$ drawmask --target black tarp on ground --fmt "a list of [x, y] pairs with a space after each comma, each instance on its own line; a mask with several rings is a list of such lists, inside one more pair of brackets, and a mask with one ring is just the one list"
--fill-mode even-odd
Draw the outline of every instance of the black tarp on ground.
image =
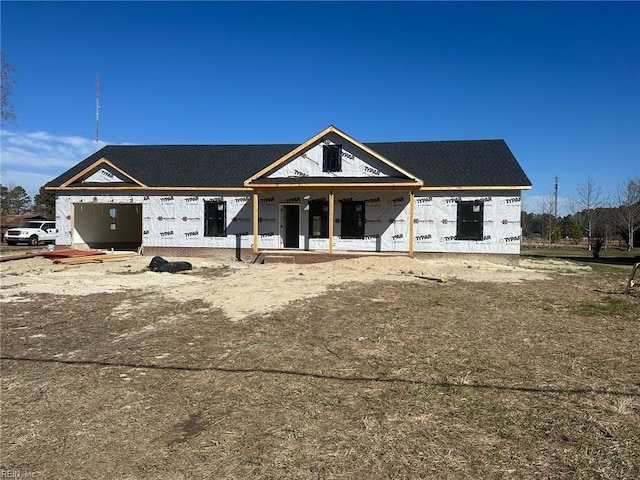
[[149, 265], [149, 270], [156, 272], [163, 272], [176, 273], [181, 271], [192, 270], [192, 264], [188, 262], [181, 261], [175, 262], [169, 262], [163, 258], [159, 256], [154, 256]]

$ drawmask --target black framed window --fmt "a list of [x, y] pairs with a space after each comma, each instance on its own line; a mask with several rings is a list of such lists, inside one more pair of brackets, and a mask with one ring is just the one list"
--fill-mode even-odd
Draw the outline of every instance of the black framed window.
[[346, 239], [349, 238], [364, 238], [365, 234], [365, 202], [361, 201], [342, 201], [341, 226], [341, 237]]
[[483, 240], [483, 218], [484, 202], [476, 200], [474, 201], [458, 201], [457, 208], [457, 223], [456, 240]]
[[309, 202], [309, 236], [312, 238], [328, 238], [329, 234], [329, 203], [325, 200], [314, 200]]
[[342, 149], [342, 145], [323, 145], [323, 172], [341, 172]]
[[204, 233], [204, 237], [219, 237], [226, 236], [226, 202], [222, 201], [204, 201], [204, 218], [205, 216]]

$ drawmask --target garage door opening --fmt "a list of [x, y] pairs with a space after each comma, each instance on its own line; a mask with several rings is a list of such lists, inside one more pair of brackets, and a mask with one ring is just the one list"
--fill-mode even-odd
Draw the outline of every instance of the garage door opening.
[[73, 231], [72, 244], [77, 245], [84, 245], [96, 249], [136, 250], [142, 245], [142, 204], [93, 204], [75, 203], [73, 207]]

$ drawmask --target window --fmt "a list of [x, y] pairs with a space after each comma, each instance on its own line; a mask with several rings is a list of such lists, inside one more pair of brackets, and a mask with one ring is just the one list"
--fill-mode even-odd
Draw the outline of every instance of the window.
[[309, 236], [312, 238], [328, 238], [329, 234], [329, 203], [325, 200], [313, 200], [309, 202]]
[[117, 210], [115, 207], [111, 207], [110, 209], [109, 207], [110, 226], [110, 230], [116, 230], [116, 224]]
[[456, 240], [483, 240], [483, 212], [484, 202], [477, 200], [474, 201], [459, 201], [457, 208], [457, 225]]
[[205, 214], [204, 237], [219, 237], [226, 236], [226, 202], [222, 201], [205, 201], [204, 205]]
[[340, 172], [341, 170], [342, 149], [342, 145], [323, 145], [323, 172]]
[[341, 238], [364, 238], [365, 228], [365, 203], [362, 201], [342, 201]]

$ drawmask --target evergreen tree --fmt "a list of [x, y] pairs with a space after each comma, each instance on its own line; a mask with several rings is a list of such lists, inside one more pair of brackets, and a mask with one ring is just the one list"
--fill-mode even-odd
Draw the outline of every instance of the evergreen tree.
[[33, 206], [34, 212], [39, 214], [43, 216], [48, 219], [54, 219], [55, 215], [55, 193], [50, 190], [46, 190], [44, 186], [42, 186], [39, 191], [40, 192], [34, 196]]
[[3, 215], [19, 215], [28, 213], [32, 207], [31, 199], [22, 186], [17, 186], [10, 188], [0, 185], [0, 210]]

